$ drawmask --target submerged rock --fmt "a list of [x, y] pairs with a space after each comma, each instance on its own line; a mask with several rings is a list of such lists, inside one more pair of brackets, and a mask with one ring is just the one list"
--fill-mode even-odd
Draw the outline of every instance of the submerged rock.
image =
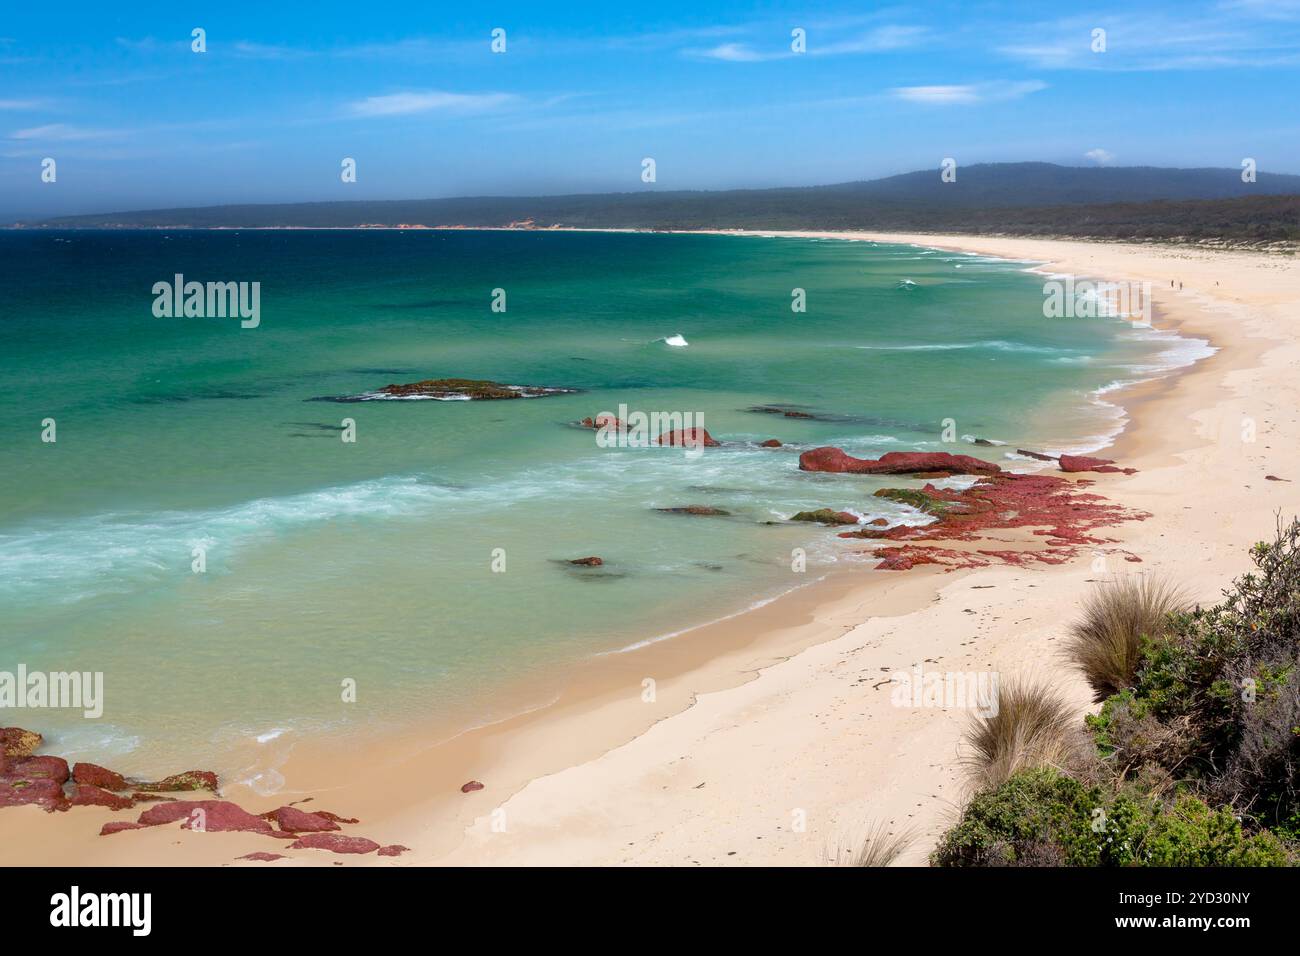
[[705, 428], [697, 426], [691, 428], [677, 429], [661, 434], [656, 441], [659, 445], [692, 447], [717, 447], [721, 444], [714, 439]]
[[1037, 460], [1044, 461], [1056, 461], [1057, 457], [1037, 452], [1023, 449], [1017, 449], [1016, 454]]
[[941, 516], [947, 513], [952, 506], [951, 502], [919, 490], [892, 488], [884, 488], [876, 491], [873, 496], [883, 498], [907, 505], [927, 514]]
[[855, 525], [860, 522], [857, 516], [845, 511], [833, 511], [827, 507], [811, 511], [802, 511], [793, 515], [790, 520], [795, 521], [812, 522], [833, 525]]
[[456, 378], [422, 380], [410, 383], [388, 385], [373, 391], [351, 396], [326, 396], [310, 400], [346, 403], [389, 400], [438, 400], [443, 401], [500, 400], [541, 397], [578, 393], [578, 389], [557, 387], [503, 384], [493, 381]]
[[655, 510], [663, 513], [680, 514], [699, 516], [730, 516], [731, 512], [723, 509], [710, 506], [696, 505], [680, 506], [657, 508]]
[[945, 452], [889, 452], [877, 460], [854, 458], [837, 447], [823, 446], [803, 453], [800, 457], [800, 469], [805, 471], [883, 475], [908, 474], [924, 472], [945, 472], [949, 474], [987, 475], [1001, 473], [999, 465], [966, 455], [955, 455]]
[[778, 448], [783, 446], [781, 441], [774, 439], [769, 439], [760, 443], [760, 447], [769, 448]]
[[604, 564], [603, 559], [597, 556], [589, 556], [576, 559], [569, 559], [568, 563], [572, 565], [592, 567], [598, 567]]

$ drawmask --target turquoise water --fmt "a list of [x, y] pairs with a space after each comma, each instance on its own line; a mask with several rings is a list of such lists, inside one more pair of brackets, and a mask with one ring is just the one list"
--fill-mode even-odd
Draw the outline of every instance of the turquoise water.
[[[1168, 363], [1171, 340], [1115, 319], [1043, 319], [1043, 280], [1018, 264], [906, 247], [842, 241], [669, 235], [494, 232], [0, 232], [1, 320], [0, 669], [103, 671], [107, 703], [99, 721], [61, 710], [0, 716], [48, 733], [61, 753], [93, 755], [139, 771], [226, 762], [248, 737], [282, 740], [321, 729], [386, 728], [419, 715], [502, 716], [491, 692], [505, 682], [734, 613], [816, 577], [854, 551], [827, 529], [782, 523], [795, 510], [828, 506], [915, 522], [907, 508], [869, 496], [881, 480], [799, 473], [797, 452], [830, 443], [862, 456], [907, 449], [955, 450], [999, 460], [1017, 446], [1087, 449], [1117, 426], [1095, 391]], [[634, 410], [694, 413], [724, 446], [694, 457], [672, 448], [603, 448], [573, 421], [622, 405]], [[260, 326], [244, 330], [235, 318], [155, 318], [151, 287], [179, 272], [189, 280], [261, 282]], [[451, 376], [581, 389], [577, 394], [499, 402], [376, 401], [346, 404], [312, 399], [358, 395], [390, 383]], [[1006, 448], [941, 443], [944, 418], [959, 434], [1006, 441]], [[730, 510], [730, 517], [686, 517], [653, 509], [698, 504]], [[795, 406], [819, 418], [795, 419], [745, 410], [769, 402]], [[596, 554], [602, 569], [573, 569], [564, 559]], [[793, 288], [806, 289], [807, 313], [790, 311]], [[791, 570], [793, 548], [808, 550], [807, 572]], [[56, 420], [57, 442], [40, 441], [45, 418]], [[193, 548], [206, 549], [206, 572], [193, 573]], [[341, 441], [343, 419], [356, 420], [356, 442]], [[506, 290], [506, 312], [490, 310], [495, 288]], [[356, 703], [341, 700], [346, 679], [357, 681]], [[789, 443], [779, 450], [757, 448], [768, 437]]]

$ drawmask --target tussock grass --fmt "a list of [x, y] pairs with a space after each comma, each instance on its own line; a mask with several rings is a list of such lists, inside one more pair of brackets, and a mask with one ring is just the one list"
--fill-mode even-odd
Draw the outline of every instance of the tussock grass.
[[1084, 601], [1081, 618], [1071, 625], [1066, 651], [1071, 661], [1082, 673], [1092, 688], [1097, 703], [1132, 686], [1141, 657], [1142, 637], [1158, 637], [1167, 632], [1169, 615], [1187, 609], [1189, 602], [1182, 591], [1165, 579], [1146, 575], [1131, 575], [1117, 578], [1093, 590]]
[[1000, 682], [997, 713], [989, 717], [975, 716], [964, 737], [970, 751], [966, 758], [968, 768], [978, 788], [999, 786], [1018, 771], [1045, 766], [1061, 769], [1078, 762], [1082, 751], [1081, 716], [1056, 689], [1046, 684], [1026, 678], [1015, 678]]
[[831, 865], [853, 867], [886, 867], [891, 865], [915, 842], [916, 834], [910, 827], [891, 832], [889, 824], [878, 821], [870, 825], [861, 838], [841, 838], [829, 853]]

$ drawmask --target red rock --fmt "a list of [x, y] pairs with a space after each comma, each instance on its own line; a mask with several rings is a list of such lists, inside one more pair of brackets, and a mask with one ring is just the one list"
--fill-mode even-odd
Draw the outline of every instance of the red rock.
[[597, 430], [603, 428], [610, 430], [623, 432], [627, 430], [627, 425], [615, 416], [611, 414], [599, 414], [594, 417], [588, 417], [581, 420], [580, 425], [586, 428]]
[[69, 801], [70, 806], [100, 806], [115, 810], [128, 809], [134, 805], [134, 801], [128, 797], [120, 796], [100, 787], [90, 784], [79, 783], [74, 785], [72, 795]]
[[314, 811], [315, 815], [322, 817], [330, 821], [343, 824], [356, 824], [360, 822], [358, 818], [346, 818], [328, 811], [321, 810]]
[[262, 814], [262, 818], [277, 823], [280, 829], [289, 833], [335, 831], [341, 829], [337, 823], [321, 814], [305, 812], [290, 806], [284, 806], [270, 812]]
[[604, 562], [599, 556], [589, 556], [576, 559], [571, 559], [567, 562], [572, 565], [595, 567], [602, 566]]
[[461, 788], [461, 793], [468, 793], [484, 789], [484, 784], [475, 780], [471, 780], [463, 785]]
[[53, 781], [61, 787], [69, 778], [69, 770], [66, 761], [56, 756], [35, 756], [24, 759], [10, 762], [6, 776], [32, 780], [39, 779]]
[[31, 756], [42, 743], [42, 736], [38, 733], [15, 727], [0, 728], [0, 752], [4, 757], [15, 758], [26, 758]]
[[303, 836], [288, 848], [295, 849], [322, 849], [341, 854], [366, 854], [380, 849], [380, 844], [367, 838], [330, 833], [311, 833]]
[[136, 822], [118, 821], [106, 823], [101, 828], [100, 835], [105, 836], [128, 830], [144, 828], [148, 825]]
[[945, 452], [889, 452], [877, 460], [854, 458], [836, 447], [824, 446], [800, 454], [800, 469], [804, 471], [885, 475], [940, 471], [952, 474], [990, 475], [1002, 472], [999, 465], [966, 455], [955, 455]]
[[763, 441], [760, 445], [760, 447], [773, 448], [782, 447], [782, 443], [778, 440], [774, 439], [770, 439]]
[[660, 435], [657, 440], [659, 445], [700, 447], [701, 443], [705, 447], [716, 447], [721, 444], [714, 439], [705, 428], [699, 426], [687, 429], [676, 429]]
[[1115, 467], [1112, 460], [1085, 456], [1062, 455], [1059, 460], [1059, 465], [1062, 471], [1069, 473], [1087, 472], [1118, 473], [1131, 474], [1135, 473], [1137, 469]]
[[184, 819], [183, 829], [198, 829], [194, 811], [203, 810], [202, 831], [209, 832], [240, 831], [261, 833], [269, 835], [273, 832], [270, 824], [264, 819], [249, 813], [232, 802], [217, 800], [199, 800], [195, 801], [171, 801], [154, 805], [143, 812], [138, 819], [141, 824], [149, 826], [161, 825]]
[[382, 847], [378, 851], [378, 856], [391, 856], [395, 857], [404, 852], [409, 852], [411, 848], [400, 845], [391, 845]]
[[115, 772], [94, 764], [82, 762], [77, 762], [72, 769], [72, 778], [76, 783], [89, 785], [111, 791], [121, 791], [129, 788], [125, 778]]
[[210, 771], [198, 770], [192, 770], [186, 772], [166, 777], [161, 781], [150, 783], [142, 783], [134, 785], [140, 790], [154, 792], [170, 792], [193, 791], [205, 789], [215, 793], [218, 788], [218, 780], [216, 774]]
[[888, 527], [890, 523], [888, 519], [882, 517], [871, 520], [868, 524], [877, 527]]
[[280, 859], [288, 858], [281, 854], [270, 853], [263, 851], [256, 851], [239, 857], [236, 859], [243, 860], [270, 862]]
[[11, 773], [6, 779], [0, 782], [0, 807], [27, 805], [38, 805], [48, 811], [52, 811], [66, 808], [67, 804], [62, 785], [51, 780], [42, 778], [25, 779]]

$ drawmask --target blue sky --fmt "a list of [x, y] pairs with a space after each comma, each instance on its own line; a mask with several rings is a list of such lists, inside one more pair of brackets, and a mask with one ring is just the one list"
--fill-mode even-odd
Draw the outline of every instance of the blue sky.
[[[963, 163], [1036, 159], [1074, 164], [1236, 166], [1248, 155], [1264, 170], [1300, 172], [1300, 0], [1083, 4], [911, 3], [907, 5], [656, 2], [648, 3], [315, 3], [293, 11], [280, 4], [8, 4], [0, 17], [0, 217], [219, 203], [762, 186], [841, 182], [936, 166], [947, 155]], [[640, 178], [642, 158], [656, 159], [657, 183], [648, 187]], [[340, 182], [342, 158], [357, 160], [357, 183]], [[41, 160], [57, 161], [57, 183], [41, 183]], [[191, 30], [206, 30], [207, 53], [191, 51]], [[506, 30], [506, 53], [489, 48], [494, 28]], [[806, 53], [791, 51], [793, 29], [806, 31]], [[1106, 30], [1106, 52], [1090, 49], [1097, 28]]]

